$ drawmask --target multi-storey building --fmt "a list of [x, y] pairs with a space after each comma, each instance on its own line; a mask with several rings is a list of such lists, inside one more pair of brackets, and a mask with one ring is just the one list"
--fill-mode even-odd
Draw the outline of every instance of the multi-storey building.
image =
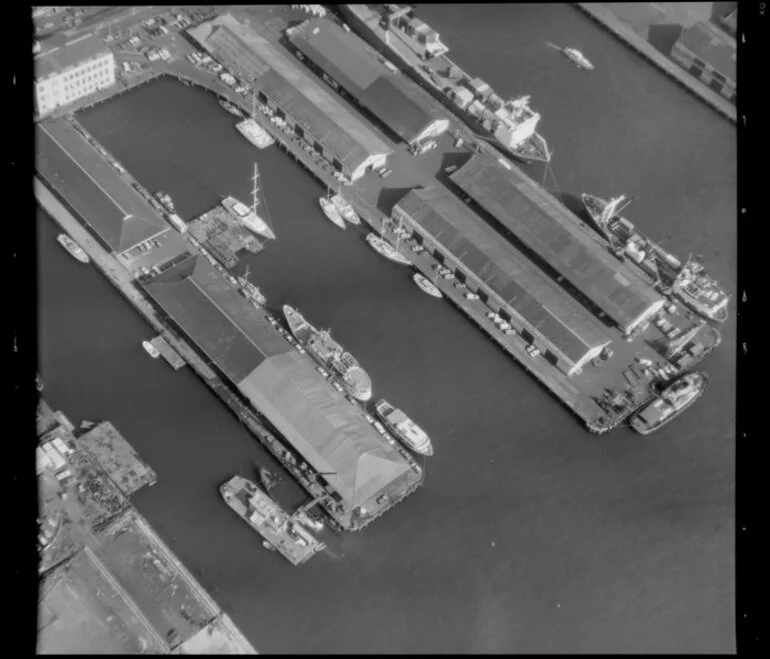
[[43, 47], [34, 59], [35, 75], [35, 102], [38, 115], [43, 116], [61, 107], [101, 89], [107, 88], [115, 83], [115, 63], [113, 54], [101, 40], [91, 35], [86, 35], [72, 41], [47, 48]]
[[735, 102], [736, 88], [736, 43], [733, 38], [711, 23], [698, 22], [685, 30], [673, 47], [670, 56], [686, 69], [728, 100]]

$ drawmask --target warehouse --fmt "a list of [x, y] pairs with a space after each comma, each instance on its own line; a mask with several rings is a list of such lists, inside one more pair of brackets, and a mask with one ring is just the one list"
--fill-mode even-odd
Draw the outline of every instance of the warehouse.
[[233, 73], [257, 88], [257, 101], [268, 107], [291, 126], [297, 136], [303, 139], [351, 181], [355, 181], [368, 171], [384, 166], [392, 149], [318, 83], [299, 65], [252, 29], [240, 23], [227, 13], [188, 31], [190, 36]]
[[352, 514], [376, 513], [383, 493], [421, 478], [398, 452], [383, 441], [357, 408], [347, 402], [313, 367], [308, 357], [300, 354], [203, 258], [194, 256], [144, 283], [143, 287], [152, 299], [244, 396], [313, 468], [333, 491], [332, 496]]
[[515, 328], [524, 339], [539, 349], [552, 364], [569, 375], [577, 373], [591, 360], [600, 356], [611, 340], [600, 323], [568, 296], [564, 291], [467, 208], [453, 195], [443, 188], [411, 190], [393, 209], [393, 218], [412, 230], [437, 257], [455, 270], [456, 276], [463, 281]]
[[562, 283], [567, 290], [598, 315], [607, 317], [625, 333], [630, 333], [662, 308], [665, 300], [582, 230], [574, 216], [565, 208], [536, 188], [532, 182], [514, 169], [509, 169], [490, 158], [476, 156], [453, 174], [450, 179], [481, 209], [481, 214], [492, 219], [501, 233], [548, 274]]
[[307, 61], [310, 68], [333, 85], [341, 87], [347, 94], [351, 101], [366, 109], [399, 139], [411, 144], [435, 137], [446, 131], [449, 126], [449, 120], [441, 115], [429, 101], [423, 97], [410, 81], [389, 70], [361, 40], [329, 19], [310, 19], [286, 32], [296, 50], [299, 58]]
[[671, 57], [695, 76], [730, 101], [735, 102], [736, 90], [736, 40], [709, 22], [697, 22], [684, 31], [672, 48]]

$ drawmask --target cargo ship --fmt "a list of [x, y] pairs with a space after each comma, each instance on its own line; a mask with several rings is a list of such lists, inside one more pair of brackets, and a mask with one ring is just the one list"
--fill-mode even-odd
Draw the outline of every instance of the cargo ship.
[[430, 439], [427, 434], [401, 411], [383, 399], [374, 406], [377, 414], [389, 430], [409, 449], [419, 454], [427, 456], [433, 455], [433, 448]]
[[[377, 48], [386, 48], [391, 55], [407, 67], [407, 71], [439, 101], [465, 122], [477, 136], [496, 145], [516, 159], [526, 162], [550, 162], [551, 154], [546, 141], [536, 130], [540, 115], [529, 107], [529, 95], [504, 102], [488, 84], [467, 74], [445, 55], [449, 50], [426, 24], [414, 18], [414, 6], [392, 4], [378, 7], [376, 11], [365, 5], [339, 5], [339, 10], [364, 37], [375, 42]], [[382, 35], [374, 26], [372, 17], [380, 13], [378, 22]], [[404, 54], [404, 49], [409, 49], [411, 54]], [[394, 43], [399, 40], [398, 48]]]
[[319, 197], [319, 203], [326, 217], [333, 223], [340, 228], [345, 229], [346, 227], [345, 223], [336, 205], [326, 197]]
[[677, 417], [697, 400], [705, 390], [707, 382], [705, 374], [698, 372], [685, 374], [663, 390], [655, 401], [650, 403], [632, 416], [630, 423], [631, 427], [641, 434], [646, 435], [659, 429]]
[[423, 275], [420, 273], [415, 273], [412, 278], [420, 289], [427, 294], [437, 298], [442, 298], [443, 296], [440, 290], [436, 285]]
[[636, 265], [655, 282], [670, 288], [671, 292], [690, 308], [706, 318], [718, 322], [723, 322], [727, 319], [729, 297], [714, 279], [705, 274], [703, 266], [691, 258], [683, 266], [678, 259], [638, 232], [633, 224], [618, 214], [631, 203], [632, 199], [624, 194], [608, 200], [584, 193], [581, 198], [586, 209], [599, 231], [609, 242], [615, 255]]
[[275, 549], [291, 563], [297, 565], [304, 563], [326, 547], [299, 524], [295, 523], [287, 513], [255, 484], [239, 476], [234, 476], [220, 488], [221, 495], [229, 507], [263, 537], [267, 545]]
[[386, 258], [398, 264], [411, 265], [411, 261], [400, 253], [400, 252], [382, 238], [378, 237], [374, 233], [370, 233], [366, 236], [366, 240], [373, 249]]
[[146, 340], [142, 342], [142, 345], [145, 350], [151, 357], [155, 359], [159, 357], [160, 353], [154, 345], [150, 342]]
[[59, 234], [57, 237], [57, 242], [65, 248], [69, 254], [82, 263], [86, 264], [90, 262], [90, 259], [84, 250], [71, 238], [65, 234]]
[[345, 390], [356, 399], [365, 402], [371, 398], [372, 390], [371, 379], [354, 358], [332, 339], [329, 330], [318, 330], [313, 326], [297, 311], [288, 305], [284, 305], [283, 311], [291, 332], [297, 340], [322, 367], [326, 367], [340, 376]]
[[239, 108], [232, 103], [224, 99], [220, 98], [218, 101], [221, 107], [234, 116], [241, 118], [243, 118], [243, 114]]

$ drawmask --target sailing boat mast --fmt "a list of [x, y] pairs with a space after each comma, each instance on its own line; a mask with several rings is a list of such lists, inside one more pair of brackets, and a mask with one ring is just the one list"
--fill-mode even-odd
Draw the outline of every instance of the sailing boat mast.
[[256, 215], [256, 208], [258, 204], [258, 200], [257, 196], [258, 192], [258, 167], [256, 162], [254, 165], [253, 187], [252, 194], [252, 212]]

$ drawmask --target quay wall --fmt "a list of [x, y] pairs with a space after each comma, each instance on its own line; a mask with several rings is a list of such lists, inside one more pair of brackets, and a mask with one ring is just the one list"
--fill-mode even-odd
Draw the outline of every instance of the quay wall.
[[721, 114], [733, 122], [737, 122], [737, 111], [734, 105], [700, 81], [695, 78], [675, 62], [664, 55], [646, 40], [620, 19], [608, 8], [601, 3], [576, 3], [577, 7], [596, 22], [608, 30], [649, 61], [657, 66], [665, 73]]

